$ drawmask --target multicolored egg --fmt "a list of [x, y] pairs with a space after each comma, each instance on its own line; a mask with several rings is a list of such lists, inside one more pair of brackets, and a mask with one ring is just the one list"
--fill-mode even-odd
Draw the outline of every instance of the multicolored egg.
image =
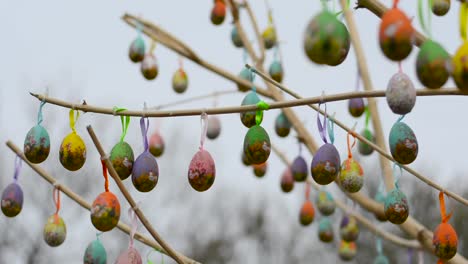
[[320, 191], [318, 194], [316, 202], [318, 210], [319, 210], [322, 215], [327, 216], [331, 215], [335, 212], [336, 204], [332, 196], [329, 192], [325, 191]]
[[451, 4], [450, 0], [433, 0], [432, 3], [432, 11], [435, 15], [440, 16], [444, 16], [449, 11]]
[[50, 140], [49, 135], [46, 129], [40, 125], [36, 125], [30, 129], [26, 136], [24, 143], [24, 154], [29, 161], [36, 164], [40, 163], [46, 160], [50, 152]]
[[398, 8], [392, 8], [385, 12], [382, 17], [379, 32], [379, 42], [381, 50], [388, 59], [395, 61], [401, 61], [407, 57], [411, 53], [414, 40], [415, 40], [415, 31], [411, 24], [411, 20]]
[[175, 92], [180, 94], [185, 92], [187, 90], [188, 84], [188, 77], [185, 71], [181, 68], [174, 73], [172, 80], [172, 85], [173, 89]]
[[284, 74], [282, 65], [280, 61], [276, 60], [274, 60], [270, 65], [269, 70], [269, 74], [272, 79], [279, 83], [281, 83], [283, 79]]
[[280, 185], [283, 192], [288, 193], [292, 191], [294, 187], [294, 180], [290, 167], [287, 167], [283, 173], [281, 177]]
[[238, 32], [238, 30], [236, 26], [235, 25], [232, 29], [231, 34], [231, 39], [234, 46], [238, 48], [243, 47], [243, 43]]
[[249, 159], [252, 164], [260, 164], [266, 162], [270, 154], [271, 150], [271, 146], [270, 139], [267, 133], [264, 128], [258, 125], [253, 125], [255, 126], [250, 127], [244, 139], [244, 143], [243, 147], [245, 155]]
[[317, 183], [322, 185], [326, 185], [334, 181], [340, 171], [340, 157], [338, 152], [333, 144], [327, 143], [319, 148], [312, 160], [311, 167], [311, 173], [313, 178]]
[[222, 24], [225, 19], [226, 13], [226, 7], [223, 1], [221, 0], [217, 1], [215, 1], [215, 4], [211, 12], [211, 16], [210, 17], [211, 21], [214, 25], [218, 25]]
[[71, 171], [76, 171], [80, 169], [84, 164], [86, 160], [86, 147], [84, 142], [80, 136], [76, 132], [72, 132], [64, 138], [62, 142], [60, 147], [59, 154], [60, 161], [64, 168]]
[[363, 98], [353, 98], [348, 100], [348, 110], [350, 114], [354, 117], [361, 117], [365, 110], [365, 104]]
[[134, 155], [133, 151], [131, 147], [127, 142], [121, 141], [114, 146], [111, 151], [110, 155], [110, 159], [114, 168], [122, 181], [129, 177], [132, 171], [134, 160]]
[[111, 192], [103, 192], [95, 199], [92, 205], [91, 212], [91, 221], [94, 227], [98, 230], [104, 232], [112, 230], [118, 223], [120, 218], [120, 204], [117, 197]]
[[270, 25], [263, 31], [262, 36], [264, 42], [264, 46], [266, 49], [270, 49], [275, 46], [275, 45], [277, 41], [277, 37], [276, 32], [274, 27]]
[[323, 242], [328, 243], [333, 241], [334, 237], [333, 227], [331, 221], [327, 218], [325, 217], [320, 220], [318, 230], [318, 235], [319, 239]]
[[397, 188], [395, 188], [388, 193], [385, 200], [384, 209], [385, 215], [390, 222], [394, 224], [401, 224], [405, 222], [409, 215], [409, 207], [406, 195], [401, 191]]
[[386, 99], [389, 106], [393, 113], [401, 115], [404, 115], [410, 112], [413, 108], [416, 102], [416, 90], [412, 82], [406, 74], [402, 72], [399, 72], [393, 75], [388, 84], [386, 92]]
[[294, 160], [291, 166], [291, 169], [294, 180], [298, 182], [304, 182], [306, 179], [308, 175], [308, 169], [307, 164], [305, 160], [302, 156], [297, 156]]
[[374, 264], [390, 264], [390, 263], [387, 257], [381, 254], [382, 255], [378, 255], [375, 259], [373, 263]]
[[245, 151], [242, 151], [241, 156], [242, 163], [246, 166], [250, 166], [251, 164], [250, 160], [248, 159], [244, 152]]
[[[372, 154], [374, 150], [371, 146], [364, 142], [358, 139], [358, 150], [361, 155], [367, 156]], [[360, 134], [361, 136], [370, 141], [374, 143], [375, 143], [375, 138], [371, 131], [369, 129], [365, 128]]]
[[452, 73], [453, 78], [456, 85], [459, 89], [464, 91], [468, 91], [468, 41], [465, 41], [460, 47], [455, 54], [452, 61], [453, 72]]
[[358, 192], [362, 188], [363, 184], [363, 176], [364, 176], [362, 167], [360, 165], [354, 158], [349, 158], [345, 160], [341, 166], [341, 172], [339, 176], [339, 181], [340, 185], [346, 192], [353, 193]]
[[52, 247], [56, 247], [60, 245], [65, 241], [66, 237], [66, 226], [63, 219], [59, 216], [59, 215], [55, 214], [48, 218], [43, 230], [43, 237], [45, 241], [48, 245]]
[[[253, 78], [252, 74], [249, 69], [245, 68], [243, 68], [239, 74], [238, 77], [242, 79], [247, 81], [251, 82], [253, 81], [252, 77]], [[251, 88], [251, 87], [239, 84], [237, 84], [237, 87], [239, 91], [245, 92], [250, 90]]]
[[143, 38], [140, 36], [138, 36], [131, 44], [129, 50], [129, 57], [132, 62], [137, 63], [143, 61], [143, 60], [145, 56], [145, 44]]
[[153, 80], [157, 77], [159, 70], [158, 71], [158, 66], [156, 58], [153, 54], [149, 53], [147, 53], [144, 57], [144, 58], [141, 64], [140, 70], [145, 79], [149, 80]]
[[449, 68], [451, 65], [451, 60], [450, 56], [446, 50], [438, 43], [431, 40], [426, 40], [421, 46], [419, 52], [417, 56], [416, 65], [416, 70], [417, 76], [419, 80], [424, 86], [428, 88], [435, 89], [442, 87], [447, 81], [449, 77]]
[[21, 212], [23, 204], [24, 197], [23, 196], [23, 192], [21, 188], [16, 182], [9, 184], [4, 190], [1, 197], [1, 209], [4, 215], [8, 217], [15, 217]]
[[359, 236], [360, 231], [355, 217], [346, 215], [345, 216], [344, 215], [340, 224], [340, 235], [343, 241], [352, 242], [357, 240]]
[[313, 205], [310, 200], [306, 200], [303, 205], [300, 211], [299, 219], [300, 223], [304, 226], [306, 226], [312, 223], [314, 219], [315, 212], [313, 206]]
[[355, 243], [356, 242], [353, 242], [341, 241], [339, 249], [339, 255], [341, 259], [345, 261], [349, 261], [353, 260], [356, 255], [357, 251], [357, 247]]
[[138, 191], [143, 192], [148, 192], [152, 190], [156, 185], [158, 181], [159, 175], [159, 170], [157, 162], [155, 158], [147, 150], [141, 154], [137, 158], [134, 163], [132, 173], [132, 180], [133, 184]]
[[435, 230], [433, 236], [433, 243], [435, 251], [435, 255], [441, 259], [445, 260], [449, 260], [455, 256], [457, 252], [458, 242], [458, 238], [456, 232], [453, 228], [449, 223], [441, 223]]
[[149, 151], [153, 156], [158, 157], [162, 155], [164, 153], [165, 145], [161, 135], [156, 131], [151, 136], [149, 140]]
[[259, 164], [254, 164], [252, 165], [254, 174], [255, 176], [260, 178], [264, 176], [266, 174], [267, 170], [267, 162]]
[[389, 143], [390, 149], [392, 156], [398, 163], [403, 164], [409, 164], [413, 162], [417, 158], [418, 152], [418, 143], [415, 135], [412, 129], [408, 125], [403, 122], [396, 122], [392, 127], [390, 131], [389, 139]]
[[280, 137], [285, 137], [289, 135], [292, 125], [286, 116], [282, 111], [277, 117], [275, 120], [275, 130], [276, 134]]
[[[374, 199], [375, 199], [375, 201], [383, 205], [381, 206], [384, 207], [385, 202], [386, 198], [384, 194], [381, 192], [377, 192]], [[382, 222], [388, 221], [387, 220], [387, 216], [386, 218], [385, 212], [383, 215], [377, 214], [375, 214], [376, 219]]]
[[118, 259], [116, 260], [115, 264], [143, 264], [142, 259], [140, 254], [135, 248], [131, 247], [130, 247], [119, 255]]
[[83, 259], [84, 264], [106, 264], [107, 262], [107, 254], [105, 249], [100, 240], [96, 239], [89, 244], [86, 249], [85, 252]]
[[207, 133], [206, 135], [208, 139], [212, 139], [213, 140], [217, 138], [220, 134], [221, 130], [221, 124], [220, 119], [216, 116], [209, 116], [207, 122], [208, 122], [207, 127]]
[[213, 184], [215, 179], [216, 173], [215, 165], [214, 161], [212, 157], [208, 151], [202, 149], [197, 152], [193, 157], [189, 166], [188, 175], [188, 180], [193, 189], [197, 191], [202, 192], [208, 190]]

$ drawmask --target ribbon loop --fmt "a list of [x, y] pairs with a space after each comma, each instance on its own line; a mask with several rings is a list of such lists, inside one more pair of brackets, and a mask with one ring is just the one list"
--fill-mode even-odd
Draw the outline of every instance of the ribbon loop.
[[202, 133], [201, 131], [200, 145], [199, 149], [202, 150], [203, 150], [204, 144], [206, 137], [208, 126], [208, 116], [204, 111], [201, 116], [200, 122], [202, 130], [201, 128]]
[[131, 224], [130, 239], [129, 248], [133, 248], [134, 242], [134, 236], [137, 230], [138, 226], [138, 221], [137, 216], [135, 210], [137, 209], [129, 208], [128, 211], [129, 219], [131, 220]]
[[[123, 142], [125, 137], [127, 133], [128, 128], [130, 123], [130, 116], [126, 116], [122, 115], [120, 116], [122, 128], [122, 133], [120, 138], [120, 142]], [[125, 108], [114, 107], [113, 109], [114, 113], [122, 112], [123, 111], [128, 110]]]
[[[143, 141], [144, 149], [144, 151], [149, 151], [149, 147], [147, 135], [149, 126], [149, 120], [148, 118], [142, 117], [140, 120], [140, 124]], [[146, 123], [145, 121], [146, 118]]]
[[263, 119], [263, 112], [264, 110], [268, 110], [270, 106], [269, 105], [269, 104], [262, 100], [260, 100], [256, 105], [258, 109], [256, 112], [256, 118], [255, 116], [256, 124], [256, 125], [260, 125]]
[[433, 0], [427, 0], [428, 4], [427, 5], [426, 11], [427, 15], [427, 23], [425, 22], [424, 13], [423, 0], [418, 0], [418, 18], [420, 23], [423, 30], [429, 37], [430, 38], [432, 38], [431, 33], [431, 13], [432, 13], [430, 9], [431, 9], [432, 3]]
[[15, 164], [14, 179], [15, 184], [18, 180], [19, 175], [22, 163], [22, 160], [20, 156], [16, 156], [15, 160]]
[[309, 182], [306, 182], [305, 193], [305, 200], [309, 200], [310, 196], [311, 187]]
[[[320, 120], [320, 112], [321, 111], [317, 111], [317, 123], [320, 135], [324, 143], [328, 143], [326, 136], [327, 131], [327, 111], [326, 102], [324, 105], [325, 111], [323, 125], [322, 124]], [[321, 104], [323, 103], [319, 103], [319, 110], [320, 110]]]
[[371, 115], [369, 109], [368, 105], [366, 105], [365, 108], [365, 129], [368, 130], [369, 128], [369, 123]]
[[53, 193], [53, 197], [54, 203], [56, 207], [56, 210], [55, 215], [57, 216], [60, 209], [61, 204], [60, 199], [60, 191], [58, 186], [54, 186]]
[[467, 30], [468, 12], [468, 3], [466, 2], [462, 2], [460, 8], [459, 18], [460, 28], [460, 35], [463, 41], [466, 41], [467, 39]]
[[334, 131], [334, 127], [335, 121], [334, 123], [336, 113], [334, 113], [332, 118], [328, 118], [327, 129], [328, 127], [328, 134], [331, 144], [334, 144], [335, 138]]
[[[394, 162], [393, 169], [394, 182], [395, 188], [399, 189], [399, 184], [398, 184], [403, 172], [400, 164], [396, 162]], [[398, 174], [396, 169], [397, 169], [398, 166], [400, 173]]]
[[105, 180], [105, 185], [104, 183], [105, 191], [108, 192], [109, 192], [109, 184], [107, 171], [107, 167], [105, 161], [106, 160], [101, 160], [102, 167], [103, 171], [103, 175]]
[[382, 248], [382, 242], [381, 238], [377, 238], [376, 241], [376, 246], [378, 255], [381, 255], [383, 251]]
[[446, 212], [445, 202], [444, 198], [444, 194], [442, 191], [440, 192], [439, 193], [440, 211], [442, 220], [442, 223], [447, 223], [451, 217], [453, 213], [453, 212], [447, 215]]
[[[351, 149], [355, 146], [356, 142], [356, 138], [354, 134], [354, 132], [350, 132], [352, 131], [348, 132], [347, 137], [347, 142], [348, 154], [348, 158], [351, 159], [352, 157], [352, 153]], [[350, 136], [352, 136], [354, 140], [352, 144], [350, 144]]]
[[76, 133], [75, 125], [80, 115], [79, 111], [77, 110], [71, 109], [69, 112], [69, 116], [70, 128], [71, 128], [73, 133]]
[[46, 103], [45, 98], [43, 98], [45, 99], [41, 101], [40, 106], [38, 112], [38, 118], [37, 125], [41, 125], [41, 124], [43, 121], [43, 115], [42, 111], [43, 107]]

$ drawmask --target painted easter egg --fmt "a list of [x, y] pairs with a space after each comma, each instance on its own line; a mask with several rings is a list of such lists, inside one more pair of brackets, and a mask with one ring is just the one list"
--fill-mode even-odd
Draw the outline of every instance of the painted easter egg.
[[346, 215], [345, 216], [344, 215], [340, 224], [340, 235], [343, 241], [352, 242], [357, 240], [359, 236], [360, 231], [355, 217]]
[[353, 193], [358, 192], [362, 188], [363, 184], [363, 176], [364, 176], [362, 167], [360, 165], [354, 158], [349, 158], [345, 160], [341, 166], [341, 172], [339, 176], [339, 181], [340, 185], [346, 192]]
[[[358, 150], [361, 155], [365, 155], [366, 156], [372, 154], [374, 150], [371, 146], [364, 142], [358, 139]], [[365, 129], [359, 134], [362, 136], [375, 144], [375, 138], [371, 131], [369, 129]]]
[[24, 199], [23, 194], [23, 192], [20, 186], [16, 183], [10, 183], [4, 190], [1, 197], [1, 209], [4, 215], [8, 217], [15, 217], [21, 212], [23, 204]]
[[435, 255], [441, 259], [445, 260], [449, 260], [455, 256], [457, 252], [458, 242], [458, 238], [456, 232], [453, 228], [449, 223], [440, 223], [435, 230], [433, 236], [433, 243], [435, 251]]
[[216, 1], [213, 8], [211, 12], [211, 16], [210, 17], [211, 21], [214, 25], [218, 25], [222, 24], [225, 18], [226, 14], [226, 7], [223, 1]]
[[375, 259], [373, 263], [374, 264], [390, 264], [390, 263], [387, 257], [383, 255], [378, 255]]
[[350, 48], [350, 38], [349, 33], [345, 25], [338, 20], [335, 15], [328, 11], [323, 11], [314, 17], [309, 23], [306, 29], [304, 40], [304, 49], [306, 54], [310, 60], [318, 64], [327, 64], [331, 66], [335, 66], [341, 64], [346, 58]]
[[357, 251], [357, 247], [355, 243], [356, 242], [353, 242], [341, 241], [339, 249], [339, 254], [340, 258], [344, 261], [349, 261], [353, 260], [356, 255]]
[[207, 190], [213, 185], [215, 178], [216, 174], [215, 163], [212, 157], [208, 151], [202, 149], [197, 152], [193, 157], [190, 163], [188, 171], [188, 180], [193, 189], [197, 191], [202, 192]]
[[331, 215], [334, 213], [336, 206], [335, 202], [333, 198], [329, 192], [325, 191], [320, 191], [317, 196], [316, 202], [318, 210], [319, 210], [322, 215], [327, 216]]
[[43, 237], [45, 241], [48, 245], [52, 247], [56, 247], [60, 245], [65, 241], [66, 237], [66, 226], [63, 219], [59, 216], [59, 215], [55, 214], [48, 218], [43, 230]]
[[318, 236], [321, 241], [327, 243], [332, 242], [334, 238], [333, 227], [331, 222], [330, 219], [329, 219], [325, 217], [320, 220], [318, 230]]
[[131, 147], [127, 142], [121, 141], [114, 146], [111, 151], [110, 159], [114, 168], [122, 181], [129, 177], [132, 171], [134, 160], [134, 155], [133, 151]]
[[[383, 208], [385, 203], [386, 198], [385, 195], [381, 192], [377, 192], [374, 198], [376, 202], [378, 202]], [[383, 222], [387, 221], [387, 217], [386, 217], [385, 213], [382, 215], [378, 214], [374, 214], [377, 220]]]
[[89, 244], [86, 249], [85, 252], [83, 259], [83, 263], [86, 264], [106, 264], [107, 262], [107, 254], [105, 249], [100, 240], [96, 239]]
[[264, 176], [266, 174], [267, 170], [267, 162], [259, 164], [254, 164], [252, 165], [254, 174], [255, 176], [260, 178]]
[[286, 116], [282, 111], [277, 117], [275, 120], [275, 130], [276, 134], [280, 137], [285, 137], [289, 135], [292, 125]]
[[207, 122], [208, 122], [207, 127], [207, 135], [206, 133], [207, 138], [212, 139], [212, 140], [217, 138], [220, 134], [221, 130], [221, 124], [220, 119], [216, 116], [209, 116]]
[[290, 167], [287, 167], [283, 173], [281, 177], [280, 185], [283, 192], [287, 193], [292, 191], [294, 187], [294, 180]]
[[250, 160], [248, 158], [245, 154], [244, 151], [242, 151], [241, 156], [242, 163], [246, 166], [250, 166], [251, 164]]
[[273, 26], [269, 26], [263, 31], [262, 36], [264, 43], [264, 47], [267, 49], [271, 49], [276, 44], [277, 40], [276, 32]]
[[158, 181], [159, 174], [159, 170], [157, 162], [155, 158], [147, 151], [145, 151], [137, 157], [134, 163], [132, 173], [132, 180], [133, 184], [138, 191], [143, 192], [148, 192], [152, 190], [156, 185]]
[[[251, 82], [253, 81], [252, 77], [253, 78], [252, 74], [249, 69], [245, 68], [243, 68], [239, 74], [238, 77], [242, 79], [247, 81]], [[239, 91], [241, 91], [245, 92], [250, 90], [251, 88], [251, 87], [239, 84], [237, 84], [237, 87]]]
[[76, 132], [72, 132], [64, 138], [62, 142], [60, 147], [59, 154], [60, 161], [64, 168], [71, 171], [75, 171], [80, 169], [84, 164], [86, 160], [86, 147], [84, 142], [80, 136]]
[[131, 43], [129, 50], [129, 57], [131, 61], [135, 63], [143, 61], [143, 60], [145, 56], [145, 44], [143, 38], [139, 36]]
[[156, 58], [153, 54], [149, 53], [147, 53], [144, 58], [141, 64], [140, 70], [145, 79], [149, 80], [153, 80], [157, 77], [159, 70], [158, 72], [158, 67], [157, 63]]
[[432, 11], [435, 15], [439, 16], [443, 16], [448, 13], [448, 12], [450, 8], [451, 4], [450, 0], [433, 0], [432, 3]]
[[182, 69], [178, 69], [174, 74], [172, 80], [172, 85], [173, 89], [175, 92], [180, 94], [185, 92], [188, 86], [188, 78], [186, 72]]
[[401, 191], [397, 188], [395, 188], [388, 193], [385, 200], [384, 209], [385, 215], [390, 222], [394, 224], [401, 224], [405, 222], [409, 215], [409, 207], [406, 195]]
[[264, 128], [258, 125], [253, 125], [248, 131], [244, 139], [244, 143], [243, 148], [245, 154], [252, 164], [260, 164], [266, 162], [270, 154], [271, 150], [271, 146], [270, 139], [267, 133]]
[[270, 64], [269, 70], [269, 74], [271, 78], [277, 82], [281, 83], [283, 79], [283, 73], [284, 75], [282, 64], [277, 59]]
[[386, 99], [389, 106], [393, 113], [401, 115], [404, 115], [410, 112], [413, 108], [416, 102], [416, 90], [413, 84], [407, 75], [403, 72], [399, 72], [392, 76], [388, 84], [386, 92]]
[[120, 218], [120, 204], [117, 197], [111, 192], [103, 192], [95, 199], [92, 205], [91, 212], [91, 221], [95, 228], [100, 231], [104, 232], [112, 230], [118, 223]]
[[164, 153], [165, 145], [161, 135], [156, 131], [151, 136], [149, 140], [149, 151], [153, 156], [158, 157], [162, 155]]
[[140, 254], [135, 248], [131, 247], [121, 253], [115, 263], [116, 264], [143, 264], [142, 259]]
[[348, 110], [350, 114], [354, 117], [361, 117], [365, 110], [365, 104], [363, 98], [353, 98], [349, 100], [348, 101]]
[[238, 48], [243, 47], [243, 43], [238, 32], [238, 30], [236, 26], [235, 25], [232, 29], [231, 34], [231, 39], [234, 46]]
[[416, 70], [417, 76], [419, 80], [424, 86], [428, 88], [435, 89], [442, 87], [448, 80], [449, 76], [448, 66], [450, 65], [451, 61], [450, 55], [448, 53], [440, 44], [431, 40], [426, 40], [421, 46], [417, 56], [416, 65]]
[[454, 81], [456, 85], [459, 89], [464, 91], [468, 91], [468, 41], [465, 41], [456, 52], [453, 58], [452, 64], [453, 70], [452, 74]]
[[403, 164], [409, 164], [413, 162], [417, 158], [418, 152], [418, 143], [415, 135], [412, 129], [407, 125], [403, 122], [396, 122], [392, 127], [390, 131], [389, 139], [389, 143], [390, 149], [392, 156], [398, 163]]
[[415, 33], [410, 20], [399, 8], [392, 8], [385, 12], [382, 17], [379, 32], [379, 42], [381, 50], [388, 59], [395, 61], [401, 61], [407, 57], [411, 53], [413, 44], [415, 37]]
[[30, 129], [26, 136], [24, 143], [24, 154], [29, 161], [36, 164], [40, 163], [46, 160], [49, 154], [50, 150], [50, 140], [49, 135], [46, 129], [40, 125], [36, 125]]
[[299, 156], [295, 158], [291, 166], [291, 169], [294, 180], [298, 182], [303, 182], [306, 180], [308, 173], [308, 169], [307, 164], [305, 160], [302, 156]]
[[303, 205], [300, 211], [299, 219], [300, 223], [304, 226], [306, 226], [312, 223], [313, 222], [315, 213], [312, 202], [310, 200], [306, 200]]
[[325, 185], [329, 184], [335, 180], [340, 170], [340, 158], [339, 154], [334, 145], [327, 143], [319, 148], [312, 160], [311, 167], [311, 173], [313, 178], [318, 184]]

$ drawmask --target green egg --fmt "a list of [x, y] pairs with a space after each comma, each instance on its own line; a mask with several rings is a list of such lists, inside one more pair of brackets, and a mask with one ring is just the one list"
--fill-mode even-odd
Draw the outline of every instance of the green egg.
[[[371, 155], [373, 153], [374, 149], [369, 145], [360, 140], [358, 140], [358, 149], [359, 153], [365, 156]], [[375, 143], [375, 138], [371, 131], [369, 129], [365, 129], [361, 132], [361, 136], [374, 143]]]
[[[256, 111], [247, 111], [249, 112], [244, 112], [240, 113], [240, 118], [242, 123], [248, 128], [252, 127], [252, 126], [256, 125]], [[241, 106], [250, 105], [255, 105], [261, 100], [255, 92], [251, 91], [244, 98], [241, 104]]]
[[114, 168], [118, 174], [121, 180], [124, 180], [130, 176], [132, 171], [134, 160], [134, 155], [133, 151], [131, 147], [127, 142], [121, 141], [114, 146], [111, 151], [110, 159]]
[[260, 164], [266, 162], [270, 154], [271, 150], [271, 146], [270, 139], [267, 132], [264, 129], [264, 128], [258, 125], [255, 125], [250, 128], [247, 133], [244, 139], [244, 152], [246, 156], [252, 164]]
[[426, 40], [422, 45], [417, 56], [416, 65], [416, 70], [417, 76], [419, 80], [424, 86], [428, 88], [435, 89], [442, 87], [447, 81], [449, 77], [448, 65], [450, 65], [451, 60], [450, 56], [446, 50], [438, 43], [431, 40]]

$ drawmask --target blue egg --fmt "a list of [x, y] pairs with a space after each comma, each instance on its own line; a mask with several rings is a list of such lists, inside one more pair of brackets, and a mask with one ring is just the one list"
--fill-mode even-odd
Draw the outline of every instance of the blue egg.
[[46, 160], [50, 152], [50, 140], [49, 135], [46, 129], [40, 125], [36, 125], [30, 129], [26, 136], [24, 143], [24, 153], [27, 159], [31, 162], [37, 164], [42, 162]]
[[107, 262], [107, 254], [105, 249], [100, 240], [96, 239], [89, 244], [86, 249], [83, 259], [84, 264], [106, 264]]

